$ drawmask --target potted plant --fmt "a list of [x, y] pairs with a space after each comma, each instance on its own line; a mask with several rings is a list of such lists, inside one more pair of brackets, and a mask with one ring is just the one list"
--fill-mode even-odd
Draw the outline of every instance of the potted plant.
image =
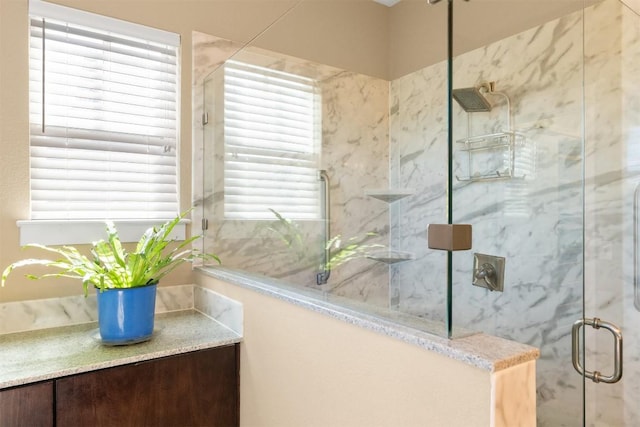
[[15, 268], [27, 266], [40, 265], [59, 270], [38, 276], [29, 274], [25, 276], [31, 279], [39, 279], [47, 277], [67, 277], [81, 280], [87, 297], [90, 285], [97, 290], [99, 334], [105, 344], [119, 345], [140, 342], [150, 339], [153, 331], [154, 321], [156, 286], [161, 279], [184, 262], [191, 262], [197, 259], [221, 261], [216, 255], [202, 253], [188, 246], [201, 236], [197, 235], [180, 242], [170, 237], [171, 232], [188, 211], [160, 226], [150, 228], [145, 232], [137, 243], [134, 251], [129, 252], [123, 247], [114, 224], [108, 220], [106, 224], [108, 239], [92, 243], [89, 256], [82, 255], [79, 250], [71, 246], [51, 247], [38, 244], [29, 244], [24, 247], [38, 248], [59, 255], [61, 259], [25, 259], [9, 265], [2, 273], [1, 283], [3, 287], [8, 276]]

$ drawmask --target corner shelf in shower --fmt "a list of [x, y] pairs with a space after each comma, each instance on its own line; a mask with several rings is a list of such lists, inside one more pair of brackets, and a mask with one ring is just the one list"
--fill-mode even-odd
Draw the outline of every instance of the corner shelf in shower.
[[[367, 253], [365, 257], [372, 260], [390, 265], [414, 259], [414, 255], [411, 253], [392, 250], [381, 250]], [[405, 189], [377, 189], [375, 190], [366, 190], [365, 195], [378, 199], [389, 204], [397, 201], [414, 194], [414, 191]]]
[[[462, 146], [459, 151], [467, 153], [468, 157], [469, 171], [469, 175], [465, 177], [460, 177], [456, 175], [457, 180], [463, 182], [474, 182], [498, 180], [511, 179], [524, 179], [526, 175], [518, 176], [514, 175], [515, 155], [515, 147], [524, 143], [524, 135], [514, 131], [506, 130], [506, 131], [469, 137], [455, 141]], [[497, 151], [504, 150], [504, 158], [507, 164], [505, 168], [501, 170], [487, 171], [481, 173], [472, 170], [472, 156], [477, 152], [490, 150]]]
[[388, 264], [393, 264], [406, 261], [413, 260], [414, 258], [413, 254], [406, 252], [397, 251], [391, 250], [380, 251], [372, 252], [366, 255], [366, 258], [376, 261], [381, 262]]
[[413, 191], [408, 190], [394, 189], [377, 189], [375, 190], [366, 190], [365, 193], [366, 196], [372, 197], [387, 203], [392, 203], [399, 200], [409, 196], [413, 195]]

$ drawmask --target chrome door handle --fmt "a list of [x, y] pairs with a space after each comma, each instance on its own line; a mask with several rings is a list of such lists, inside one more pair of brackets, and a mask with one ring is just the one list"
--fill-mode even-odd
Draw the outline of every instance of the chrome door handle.
[[[622, 378], [623, 370], [623, 346], [622, 333], [619, 327], [612, 323], [603, 321], [598, 318], [589, 319], [588, 317], [574, 322], [572, 329], [572, 359], [573, 365], [577, 372], [597, 383], [601, 382], [608, 383], [616, 383]], [[591, 326], [595, 329], [603, 328], [611, 332], [614, 336], [614, 371], [612, 375], [608, 376], [604, 376], [598, 371], [585, 371], [580, 362], [580, 337], [579, 330], [583, 325], [587, 325]]]

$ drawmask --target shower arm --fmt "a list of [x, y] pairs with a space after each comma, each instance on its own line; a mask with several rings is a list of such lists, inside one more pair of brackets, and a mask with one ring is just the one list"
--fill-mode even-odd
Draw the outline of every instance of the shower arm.
[[491, 82], [486, 82], [480, 85], [478, 88], [481, 93], [485, 93], [491, 95], [495, 95], [503, 97], [506, 101], [507, 111], [507, 121], [506, 125], [507, 131], [512, 132], [511, 124], [512, 120], [511, 104], [509, 96], [506, 93], [495, 90], [495, 81], [489, 81]]
[[330, 258], [330, 247], [327, 246], [330, 238], [330, 223], [331, 219], [330, 210], [330, 184], [329, 177], [326, 170], [318, 170], [317, 178], [322, 184], [322, 189], [323, 195], [321, 205], [322, 218], [324, 221], [324, 230], [322, 242], [323, 242], [323, 257], [320, 272], [317, 273], [316, 278], [317, 285], [322, 285], [327, 283], [330, 276], [331, 271], [328, 265]]
[[487, 93], [491, 95], [496, 95], [501, 96], [506, 99], [507, 109], [507, 125], [506, 127], [508, 132], [512, 132], [513, 130], [511, 126], [512, 119], [511, 106], [510, 100], [509, 96], [504, 93], [499, 91], [495, 91], [494, 92], [492, 88], [490, 89], [489, 89]]
[[508, 132], [510, 156], [510, 164], [511, 168], [510, 173], [513, 176], [515, 172], [515, 131], [512, 127], [512, 117], [511, 104], [509, 96], [505, 93], [493, 90], [494, 86], [493, 81], [489, 86], [489, 90], [488, 94], [501, 96], [506, 100], [507, 110], [507, 124], [506, 131]]

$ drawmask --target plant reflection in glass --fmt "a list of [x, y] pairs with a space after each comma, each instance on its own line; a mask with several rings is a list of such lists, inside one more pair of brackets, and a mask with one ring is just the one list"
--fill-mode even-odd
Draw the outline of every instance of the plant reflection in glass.
[[[344, 239], [341, 234], [332, 237], [325, 241], [320, 243], [323, 250], [328, 250], [330, 254], [325, 264], [321, 263], [317, 266], [321, 270], [332, 270], [352, 260], [366, 257], [371, 250], [385, 248], [385, 245], [367, 242], [380, 235], [374, 232], [368, 232], [361, 236], [355, 236]], [[277, 219], [265, 225], [258, 226], [261, 230], [265, 230], [270, 234], [275, 235], [287, 248], [290, 253], [300, 262], [307, 262], [311, 265], [315, 264], [314, 246], [305, 237], [303, 231], [298, 223], [284, 217], [278, 212], [273, 209], [269, 209]]]

